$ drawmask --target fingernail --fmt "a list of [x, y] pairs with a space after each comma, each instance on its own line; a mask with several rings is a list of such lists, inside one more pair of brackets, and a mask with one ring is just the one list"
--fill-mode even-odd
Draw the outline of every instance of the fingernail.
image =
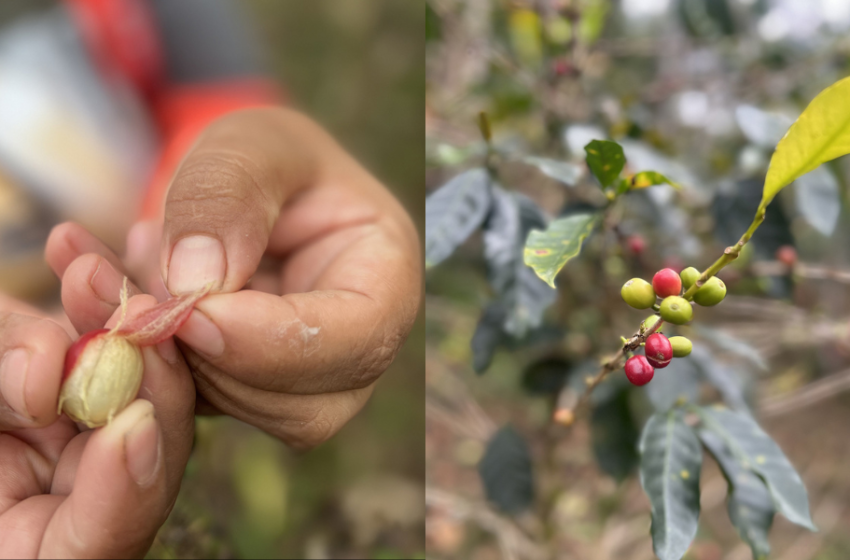
[[30, 358], [30, 352], [21, 348], [8, 351], [4, 354], [0, 363], [0, 394], [10, 408], [27, 419], [31, 419], [26, 403], [25, 394], [26, 381]]
[[224, 280], [226, 264], [224, 248], [219, 240], [208, 236], [193, 236], [181, 239], [174, 247], [172, 253], [167, 275], [167, 286], [170, 293], [175, 295], [197, 291], [211, 282], [215, 284], [214, 289], [220, 287]]
[[127, 467], [131, 476], [139, 486], [145, 486], [154, 478], [159, 462], [160, 447], [159, 442], [159, 429], [153, 412], [145, 415], [126, 433], [124, 442]]
[[178, 337], [198, 352], [208, 357], [215, 358], [223, 354], [225, 347], [223, 336], [216, 324], [199, 310], [195, 308], [187, 320], [177, 333]]
[[112, 305], [118, 305], [120, 302], [120, 293], [123, 283], [123, 276], [117, 272], [107, 260], [102, 258], [97, 269], [90, 279], [90, 287], [97, 298], [106, 303]]

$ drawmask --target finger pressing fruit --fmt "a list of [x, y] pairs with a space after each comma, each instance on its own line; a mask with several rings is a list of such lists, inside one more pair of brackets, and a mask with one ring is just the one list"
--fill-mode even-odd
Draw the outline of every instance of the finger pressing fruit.
[[625, 283], [621, 289], [621, 295], [624, 301], [630, 306], [637, 309], [646, 309], [651, 307], [656, 301], [656, 295], [651, 285], [643, 279], [637, 278], [633, 278]]
[[647, 337], [645, 344], [645, 351], [646, 357], [649, 363], [656, 368], [664, 368], [669, 364], [673, 356], [673, 350], [670, 342], [665, 335], [659, 333], [655, 333]]
[[699, 288], [694, 295], [694, 302], [702, 306], [713, 306], [719, 304], [725, 298], [726, 292], [726, 286], [718, 277], [712, 277], [705, 282], [702, 287]]
[[670, 296], [676, 296], [680, 295], [682, 287], [682, 280], [677, 272], [670, 268], [667, 268], [657, 271], [652, 280], [652, 287], [657, 295], [662, 298]]
[[687, 290], [698, 280], [701, 274], [696, 268], [692, 267], [688, 267], [681, 272], [680, 275], [684, 289]]
[[677, 325], [681, 325], [691, 321], [693, 315], [693, 311], [689, 302], [680, 296], [669, 296], [663, 300], [660, 306], [660, 315], [663, 320]]
[[637, 355], [627, 359], [624, 367], [626, 376], [631, 383], [637, 386], [641, 386], [651, 381], [654, 375], [654, 369], [645, 356]]
[[210, 291], [212, 284], [197, 292], [169, 299], [124, 322], [127, 305], [126, 277], [121, 294], [121, 319], [112, 330], [100, 329], [86, 333], [71, 346], [66, 354], [58, 410], [65, 413], [74, 421], [83, 423], [92, 428], [105, 425], [135, 399], [142, 381], [144, 365], [141, 347], [158, 344], [174, 334], [188, 318], [195, 304]]
[[688, 338], [681, 336], [670, 337], [669, 342], [672, 348], [673, 357], [679, 358], [688, 356], [692, 350], [692, 342]]
[[[660, 321], [660, 317], [657, 315], [651, 315], [642, 322], [640, 326], [640, 333], [643, 334], [652, 330], [656, 322]], [[656, 330], [659, 332], [663, 329], [663, 325]]]

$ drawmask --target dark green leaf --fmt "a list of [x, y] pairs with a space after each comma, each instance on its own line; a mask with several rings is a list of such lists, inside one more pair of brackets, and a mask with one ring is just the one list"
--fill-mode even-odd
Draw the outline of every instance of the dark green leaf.
[[746, 398], [744, 382], [736, 372], [729, 366], [717, 360], [715, 355], [705, 348], [698, 345], [693, 348], [689, 357], [698, 368], [704, 379], [718, 390], [726, 404], [734, 410], [750, 413], [750, 408]]
[[703, 443], [717, 461], [728, 483], [727, 509], [732, 523], [740, 536], [751, 548], [755, 560], [766, 559], [770, 552], [768, 534], [773, 521], [775, 511], [770, 493], [762, 479], [751, 470], [744, 468], [738, 460], [731, 453], [721, 437], [707, 430], [700, 430], [698, 434]]
[[622, 147], [615, 142], [603, 140], [593, 140], [585, 146], [586, 158], [586, 163], [603, 188], [610, 187], [619, 176], [626, 162]]
[[556, 394], [561, 390], [567, 379], [567, 375], [571, 366], [570, 362], [562, 358], [550, 357], [538, 361], [531, 364], [523, 371], [522, 378], [522, 386], [529, 393], [537, 395], [549, 395]]
[[536, 274], [554, 289], [554, 278], [570, 259], [578, 255], [583, 242], [591, 232], [597, 223], [599, 214], [578, 214], [552, 221], [545, 231], [533, 230], [529, 233], [525, 246], [524, 255], [525, 264], [533, 268]]
[[524, 439], [511, 426], [505, 426], [498, 431], [489, 442], [484, 455], [479, 465], [479, 471], [488, 500], [504, 511], [511, 514], [519, 513], [530, 506], [534, 497], [532, 464], [528, 447]]
[[620, 481], [627, 477], [636, 467], [638, 463], [638, 454], [637, 447], [639, 435], [630, 410], [627, 391], [621, 390], [611, 399], [593, 409], [590, 425], [593, 451], [601, 470]]
[[503, 330], [503, 325], [507, 316], [507, 311], [502, 303], [497, 301], [487, 305], [484, 310], [471, 340], [471, 347], [473, 355], [473, 367], [477, 374], [482, 374], [489, 367], [496, 350], [505, 338]]
[[696, 534], [700, 509], [700, 498], [699, 482], [702, 459], [701, 446], [694, 432], [685, 422], [681, 410], [672, 410], [665, 413], [655, 413], [646, 423], [640, 441], [640, 475], [641, 483], [651, 502], [652, 514], [651, 530], [654, 550], [660, 560], [680, 560], [687, 550]]
[[841, 207], [838, 182], [835, 177], [825, 165], [801, 176], [794, 181], [794, 185], [796, 205], [804, 219], [815, 229], [825, 236], [830, 236], [833, 232], [837, 223]]
[[557, 293], [551, 289], [526, 266], [523, 259], [524, 241], [529, 231], [535, 227], [545, 227], [546, 219], [535, 203], [526, 197], [494, 187], [492, 212], [485, 226], [484, 237], [484, 251], [488, 266], [490, 282], [507, 312], [503, 326], [505, 331], [516, 338], [523, 338], [529, 330], [540, 326], [545, 311], [557, 298]]
[[699, 370], [694, 362], [690, 357], [673, 359], [666, 368], [661, 369], [657, 368], [652, 381], [645, 386], [645, 392], [656, 411], [661, 412], [669, 410], [679, 402], [695, 402], [699, 394], [701, 378]]
[[689, 32], [696, 37], [711, 38], [715, 39], [725, 35], [733, 35], [735, 31], [734, 19], [726, 0], [679, 0], [679, 13]]
[[545, 158], [529, 156], [524, 158], [523, 161], [538, 168], [544, 174], [568, 186], [574, 186], [583, 175], [583, 169], [579, 166], [572, 163], [559, 161]]
[[472, 169], [457, 176], [426, 198], [426, 226], [425, 239], [426, 267], [434, 266], [452, 254], [456, 248], [468, 238], [483, 222], [491, 207], [491, 198], [488, 175], [484, 169]]
[[738, 338], [732, 336], [722, 330], [709, 327], [702, 325], [694, 324], [693, 328], [699, 336], [705, 339], [720, 350], [734, 354], [745, 359], [755, 366], [765, 371], [768, 371], [768, 364], [758, 350], [749, 344]]
[[816, 530], [811, 519], [806, 489], [798, 474], [778, 446], [758, 425], [750, 416], [720, 408], [699, 408], [698, 411], [707, 429], [721, 437], [730, 451], [744, 467], [750, 469], [762, 477], [770, 492], [776, 509], [792, 522], [812, 530]]

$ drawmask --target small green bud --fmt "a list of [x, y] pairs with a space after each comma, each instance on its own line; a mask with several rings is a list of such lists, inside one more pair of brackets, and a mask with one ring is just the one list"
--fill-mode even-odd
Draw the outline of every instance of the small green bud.
[[673, 352], [673, 357], [679, 358], [688, 356], [692, 350], [692, 342], [688, 338], [681, 336], [670, 337], [669, 339]]
[[680, 275], [684, 289], [687, 290], [698, 280], [701, 275], [700, 271], [693, 267], [688, 267], [681, 271]]
[[637, 309], [646, 309], [651, 307], [656, 301], [656, 295], [651, 284], [644, 280], [639, 278], [633, 278], [625, 283], [621, 289], [621, 295], [624, 301], [630, 306]]
[[680, 296], [669, 296], [662, 301], [660, 309], [660, 314], [662, 319], [673, 324], [681, 325], [691, 321], [693, 314], [693, 310], [689, 302]]
[[694, 294], [694, 302], [702, 306], [713, 306], [719, 304], [726, 297], [726, 286], [718, 277], [712, 277], [706, 281], [704, 285]]

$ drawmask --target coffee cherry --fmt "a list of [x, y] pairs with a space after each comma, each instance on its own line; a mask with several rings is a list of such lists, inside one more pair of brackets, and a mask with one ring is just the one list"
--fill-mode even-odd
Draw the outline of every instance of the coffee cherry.
[[625, 283], [621, 289], [621, 295], [624, 301], [630, 306], [637, 309], [647, 309], [656, 303], [656, 295], [651, 285], [643, 279], [637, 278], [633, 278]]
[[682, 281], [683, 289], [688, 290], [698, 280], [701, 274], [700, 271], [693, 267], [689, 267], [680, 272], [680, 277]]
[[[655, 324], [661, 318], [657, 315], [651, 315], [641, 322], [640, 329], [641, 334], [651, 331]], [[656, 332], [660, 332], [663, 328], [663, 324], [662, 326], [658, 328]]]
[[639, 235], [631, 235], [626, 240], [628, 248], [630, 249], [630, 251], [636, 254], [640, 254], [644, 251], [646, 247], [646, 243], [643, 237]]
[[692, 350], [692, 342], [688, 338], [681, 336], [670, 337], [669, 341], [672, 348], [673, 357], [679, 358], [688, 356]]
[[797, 253], [794, 247], [790, 245], [783, 245], [777, 249], [775, 256], [776, 260], [781, 262], [787, 266], [793, 267], [797, 260]]
[[652, 282], [652, 286], [656, 294], [660, 297], [664, 298], [670, 296], [676, 296], [680, 295], [682, 287], [682, 281], [677, 272], [670, 268], [665, 268], [657, 272], [653, 277]]
[[654, 377], [654, 369], [645, 356], [637, 355], [627, 359], [624, 367], [626, 376], [631, 383], [637, 386], [641, 386], [647, 384]]
[[646, 357], [650, 364], [656, 368], [664, 368], [669, 364], [673, 356], [673, 350], [670, 342], [665, 335], [659, 333], [655, 333], [647, 337], [645, 344], [645, 351]]
[[660, 315], [663, 320], [673, 324], [680, 325], [691, 321], [693, 314], [693, 310], [689, 302], [680, 296], [669, 296], [663, 300], [660, 306]]
[[718, 304], [725, 298], [726, 292], [726, 286], [718, 277], [711, 277], [694, 295], [694, 302], [702, 306], [713, 306]]

